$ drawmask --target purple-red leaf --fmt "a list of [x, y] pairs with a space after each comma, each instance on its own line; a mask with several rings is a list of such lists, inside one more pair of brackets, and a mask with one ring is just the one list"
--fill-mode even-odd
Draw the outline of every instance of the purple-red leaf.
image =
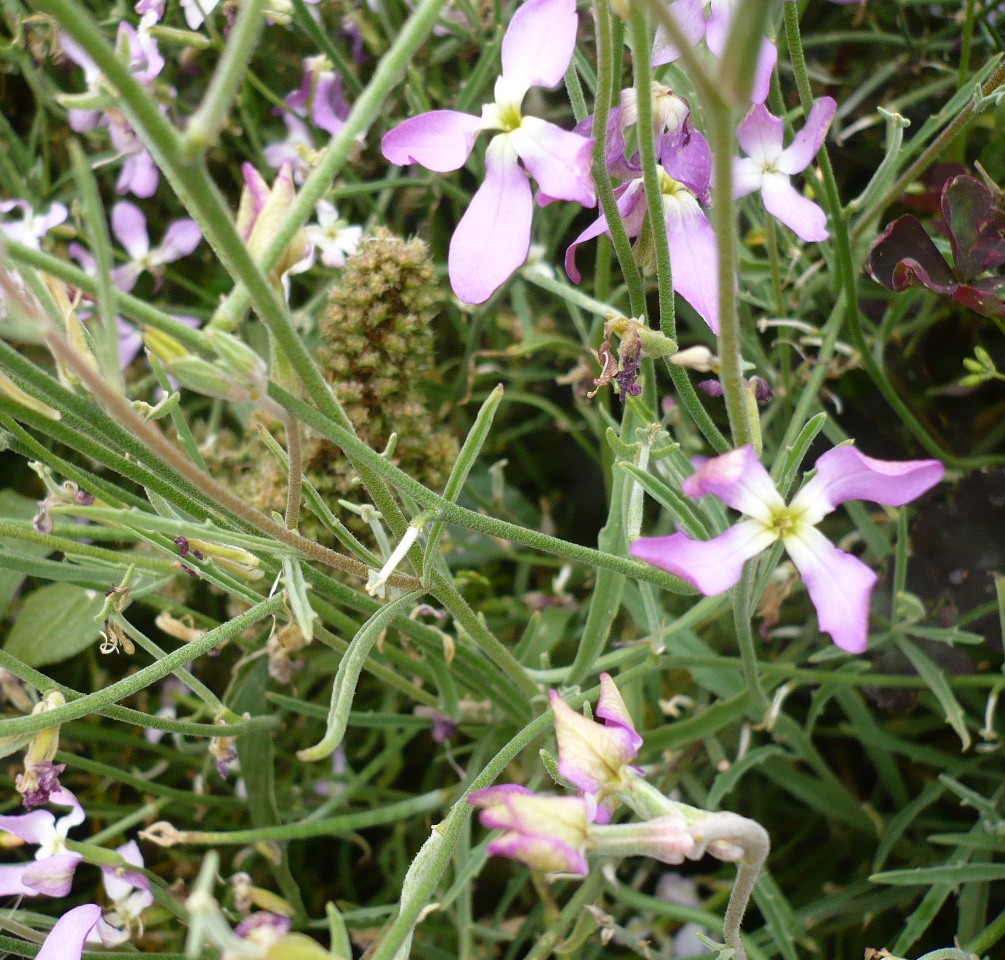
[[943, 215], [949, 227], [949, 236], [952, 247], [957, 278], [966, 282], [1005, 263], [1005, 214], [996, 206], [993, 194], [979, 180], [962, 174], [947, 181], [942, 194], [941, 204]]
[[959, 284], [949, 265], [916, 217], [909, 214], [895, 219], [872, 245], [865, 266], [870, 275], [878, 282], [889, 289], [897, 291], [921, 284], [943, 295], [952, 296]]

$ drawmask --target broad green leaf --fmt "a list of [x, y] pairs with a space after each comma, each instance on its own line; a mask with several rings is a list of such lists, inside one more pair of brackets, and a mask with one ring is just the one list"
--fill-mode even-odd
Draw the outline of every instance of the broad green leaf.
[[63, 661], [85, 649], [98, 637], [99, 629], [93, 618], [101, 611], [105, 598], [99, 592], [61, 583], [43, 586], [34, 591], [25, 599], [6, 641], [4, 650], [30, 666], [39, 667]]

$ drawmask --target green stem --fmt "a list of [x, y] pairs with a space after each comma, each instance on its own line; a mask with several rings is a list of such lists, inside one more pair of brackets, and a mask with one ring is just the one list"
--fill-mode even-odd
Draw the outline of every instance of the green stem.
[[528, 702], [540, 694], [537, 685], [532, 681], [519, 662], [510, 651], [488, 628], [458, 591], [451, 581], [435, 568], [428, 571], [431, 576], [430, 593], [446, 608], [457, 624], [516, 687]]
[[282, 407], [294, 413], [305, 423], [344, 450], [357, 461], [385, 479], [425, 508], [437, 511], [440, 517], [450, 523], [552, 554], [577, 563], [607, 569], [649, 582], [676, 593], [693, 592], [676, 578], [644, 563], [569, 542], [453, 504], [428, 489], [365, 445], [359, 438], [275, 384], [270, 382], [269, 395]]
[[[464, 796], [456, 802], [447, 816], [435, 828], [431, 838], [432, 848], [423, 859], [421, 873], [409, 890], [407, 899], [403, 899], [398, 913], [369, 960], [391, 960], [410, 936], [420, 915], [434, 894], [450, 862], [462, 829], [466, 826], [474, 808], [464, 801], [472, 792], [490, 786], [514, 759], [522, 753], [530, 743], [548, 729], [553, 722], [550, 709], [527, 725], [500, 750], [467, 787]], [[567, 700], [571, 707], [578, 708], [584, 701], [597, 697], [599, 687]], [[648, 667], [643, 666], [626, 672], [620, 679], [626, 683], [648, 671]]]
[[761, 684], [759, 666], [751, 624], [753, 585], [753, 570], [755, 561], [748, 561], [745, 565], [740, 580], [733, 590], [733, 604], [734, 622], [744, 678], [751, 697], [752, 708], [760, 719], [768, 708], [768, 700]]
[[742, 368], [740, 322], [736, 292], [736, 214], [732, 178], [733, 148], [733, 112], [724, 106], [707, 113], [711, 144], [714, 159], [713, 174], [715, 197], [712, 220], [717, 242], [718, 260], [718, 289], [720, 378], [733, 441], [736, 447], [752, 442], [756, 434], [747, 400]]
[[217, 143], [227, 123], [263, 28], [266, 0], [242, 0], [240, 12], [199, 107], [189, 120], [181, 146], [183, 156], [189, 161], [196, 159]]
[[646, 313], [646, 301], [643, 280], [637, 264], [618, 208], [607, 166], [607, 131], [611, 107], [618, 94], [612, 19], [608, 0], [595, 0], [593, 9], [597, 39], [598, 70], [597, 97], [594, 107], [593, 135], [594, 141], [592, 170], [599, 201], [626, 284], [629, 297], [629, 310], [634, 317], [644, 317]]
[[[259, 621], [284, 610], [285, 596], [279, 594], [255, 605], [244, 613], [174, 651], [152, 664], [94, 693], [83, 696], [64, 705], [38, 714], [0, 721], [0, 736], [15, 736], [29, 734], [74, 720], [102, 710], [142, 690], [229, 640], [234, 638]], [[0, 651], [0, 665], [18, 675], [22, 674], [25, 666], [5, 652]], [[54, 685], [46, 678], [44, 690]], [[240, 732], [245, 734], [247, 727], [242, 725]]]
[[657, 162], [652, 99], [652, 78], [650, 64], [650, 41], [646, 15], [642, 7], [634, 3], [631, 8], [630, 22], [638, 122], [636, 127], [639, 144], [649, 223], [652, 233], [655, 252], [659, 307], [659, 320], [661, 332], [676, 341], [676, 323], [672, 269]]
[[276, 842], [338, 836], [374, 826], [396, 823], [406, 818], [442, 809], [446, 800], [447, 790], [437, 790], [384, 806], [322, 819], [224, 832], [158, 830], [156, 823], [149, 828], [154, 837], [163, 838], [160, 845], [173, 846], [177, 844], [206, 846], [243, 845], [264, 842]]

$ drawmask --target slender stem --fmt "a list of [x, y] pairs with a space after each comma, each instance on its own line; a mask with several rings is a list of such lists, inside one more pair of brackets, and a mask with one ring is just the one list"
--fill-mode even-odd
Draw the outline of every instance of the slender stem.
[[[281, 611], [286, 599], [281, 593], [273, 597], [256, 604], [244, 613], [197, 638], [142, 669], [94, 693], [83, 696], [57, 708], [32, 715], [0, 721], [0, 736], [14, 736], [31, 733], [78, 719], [107, 707], [134, 694], [167, 676], [190, 661], [197, 659], [224, 642], [237, 636], [249, 627], [263, 619]], [[23, 665], [9, 655], [0, 650], [0, 666], [20, 675]], [[47, 682], [47, 688], [53, 684]]]
[[742, 366], [740, 323], [736, 293], [736, 212], [733, 194], [733, 115], [728, 105], [714, 106], [707, 104], [706, 114], [713, 154], [713, 178], [715, 197], [712, 220], [717, 242], [718, 262], [718, 289], [720, 378], [733, 441], [736, 447], [752, 442], [756, 434], [751, 419], [751, 408], [747, 401]]
[[516, 687], [528, 702], [539, 694], [538, 687], [511, 652], [488, 628], [459, 592], [450, 580], [434, 568], [431, 572], [431, 593], [447, 610], [457, 623], [480, 649], [505, 675]]
[[302, 468], [303, 464], [302, 449], [302, 438], [300, 425], [294, 416], [287, 413], [284, 417], [288, 451], [288, 477], [287, 500], [285, 515], [285, 526], [292, 531], [298, 529], [303, 490], [303, 481]]
[[775, 316], [780, 318], [785, 315], [784, 296], [783, 294], [777, 238], [777, 232], [773, 215], [768, 215], [765, 219], [765, 239], [767, 248], [772, 289], [772, 305]]
[[188, 122], [181, 149], [187, 159], [192, 160], [201, 155], [218, 142], [220, 135], [227, 123], [263, 28], [266, 0], [242, 0], [240, 12], [199, 107]]
[[615, 55], [612, 32], [612, 19], [608, 0], [595, 0], [593, 9], [598, 50], [598, 72], [597, 97], [594, 107], [593, 135], [594, 141], [592, 170], [600, 204], [628, 290], [630, 311], [634, 317], [642, 317], [647, 313], [643, 280], [631, 248], [631, 244], [618, 209], [607, 167], [607, 133], [610, 111], [617, 93], [616, 86]]
[[659, 320], [661, 332], [676, 341], [676, 323], [671, 260], [657, 162], [653, 115], [649, 33], [644, 9], [639, 4], [632, 4], [630, 20], [634, 73], [634, 83], [637, 102], [637, 131], [649, 221], [654, 244], [659, 301]]
[[694, 588], [689, 588], [676, 578], [645, 563], [576, 544], [459, 506], [432, 492], [367, 446], [353, 434], [274, 383], [269, 383], [270, 396], [281, 406], [293, 412], [306, 424], [344, 450], [358, 462], [381, 476], [426, 509], [434, 510], [446, 521], [502, 539], [521, 544], [582, 564], [607, 569], [649, 582], [676, 593], [692, 593]]
[[733, 589], [733, 602], [734, 622], [744, 678], [751, 696], [751, 701], [755, 712], [762, 716], [768, 706], [767, 698], [761, 684], [759, 668], [751, 624], [753, 584], [753, 569], [756, 561], [750, 560], [744, 566], [740, 581]]
[[[115, 420], [166, 462], [172, 469], [233, 514], [261, 531], [312, 559], [364, 579], [369, 575], [367, 565], [300, 536], [249, 505], [231, 490], [198, 469], [152, 425], [137, 415], [127, 401], [115, 392], [79, 357], [61, 334], [50, 328], [46, 335], [46, 343], [59, 360], [75, 373]], [[419, 584], [414, 578], [392, 573], [387, 582], [396, 586], [415, 588]], [[18, 291], [8, 286], [6, 290], [8, 296], [14, 298]]]

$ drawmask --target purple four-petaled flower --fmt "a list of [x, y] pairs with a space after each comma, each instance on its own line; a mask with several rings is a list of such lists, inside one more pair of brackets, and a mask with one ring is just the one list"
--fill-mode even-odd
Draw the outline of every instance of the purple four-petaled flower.
[[672, 573], [709, 596], [723, 592], [739, 581], [744, 563], [780, 539], [798, 569], [818, 615], [819, 626], [841, 649], [853, 653], [862, 653], [867, 646], [870, 598], [877, 576], [864, 562], [834, 546], [815, 526], [828, 514], [847, 500], [863, 499], [889, 506], [901, 506], [919, 497], [942, 479], [944, 466], [937, 460], [892, 462], [865, 457], [852, 446], [834, 448], [817, 459], [815, 474], [787, 505], [750, 445], [709, 460], [683, 482], [684, 491], [693, 498], [713, 494], [748, 517], [709, 541], [695, 541], [682, 533], [636, 540], [629, 549], [632, 555]]

